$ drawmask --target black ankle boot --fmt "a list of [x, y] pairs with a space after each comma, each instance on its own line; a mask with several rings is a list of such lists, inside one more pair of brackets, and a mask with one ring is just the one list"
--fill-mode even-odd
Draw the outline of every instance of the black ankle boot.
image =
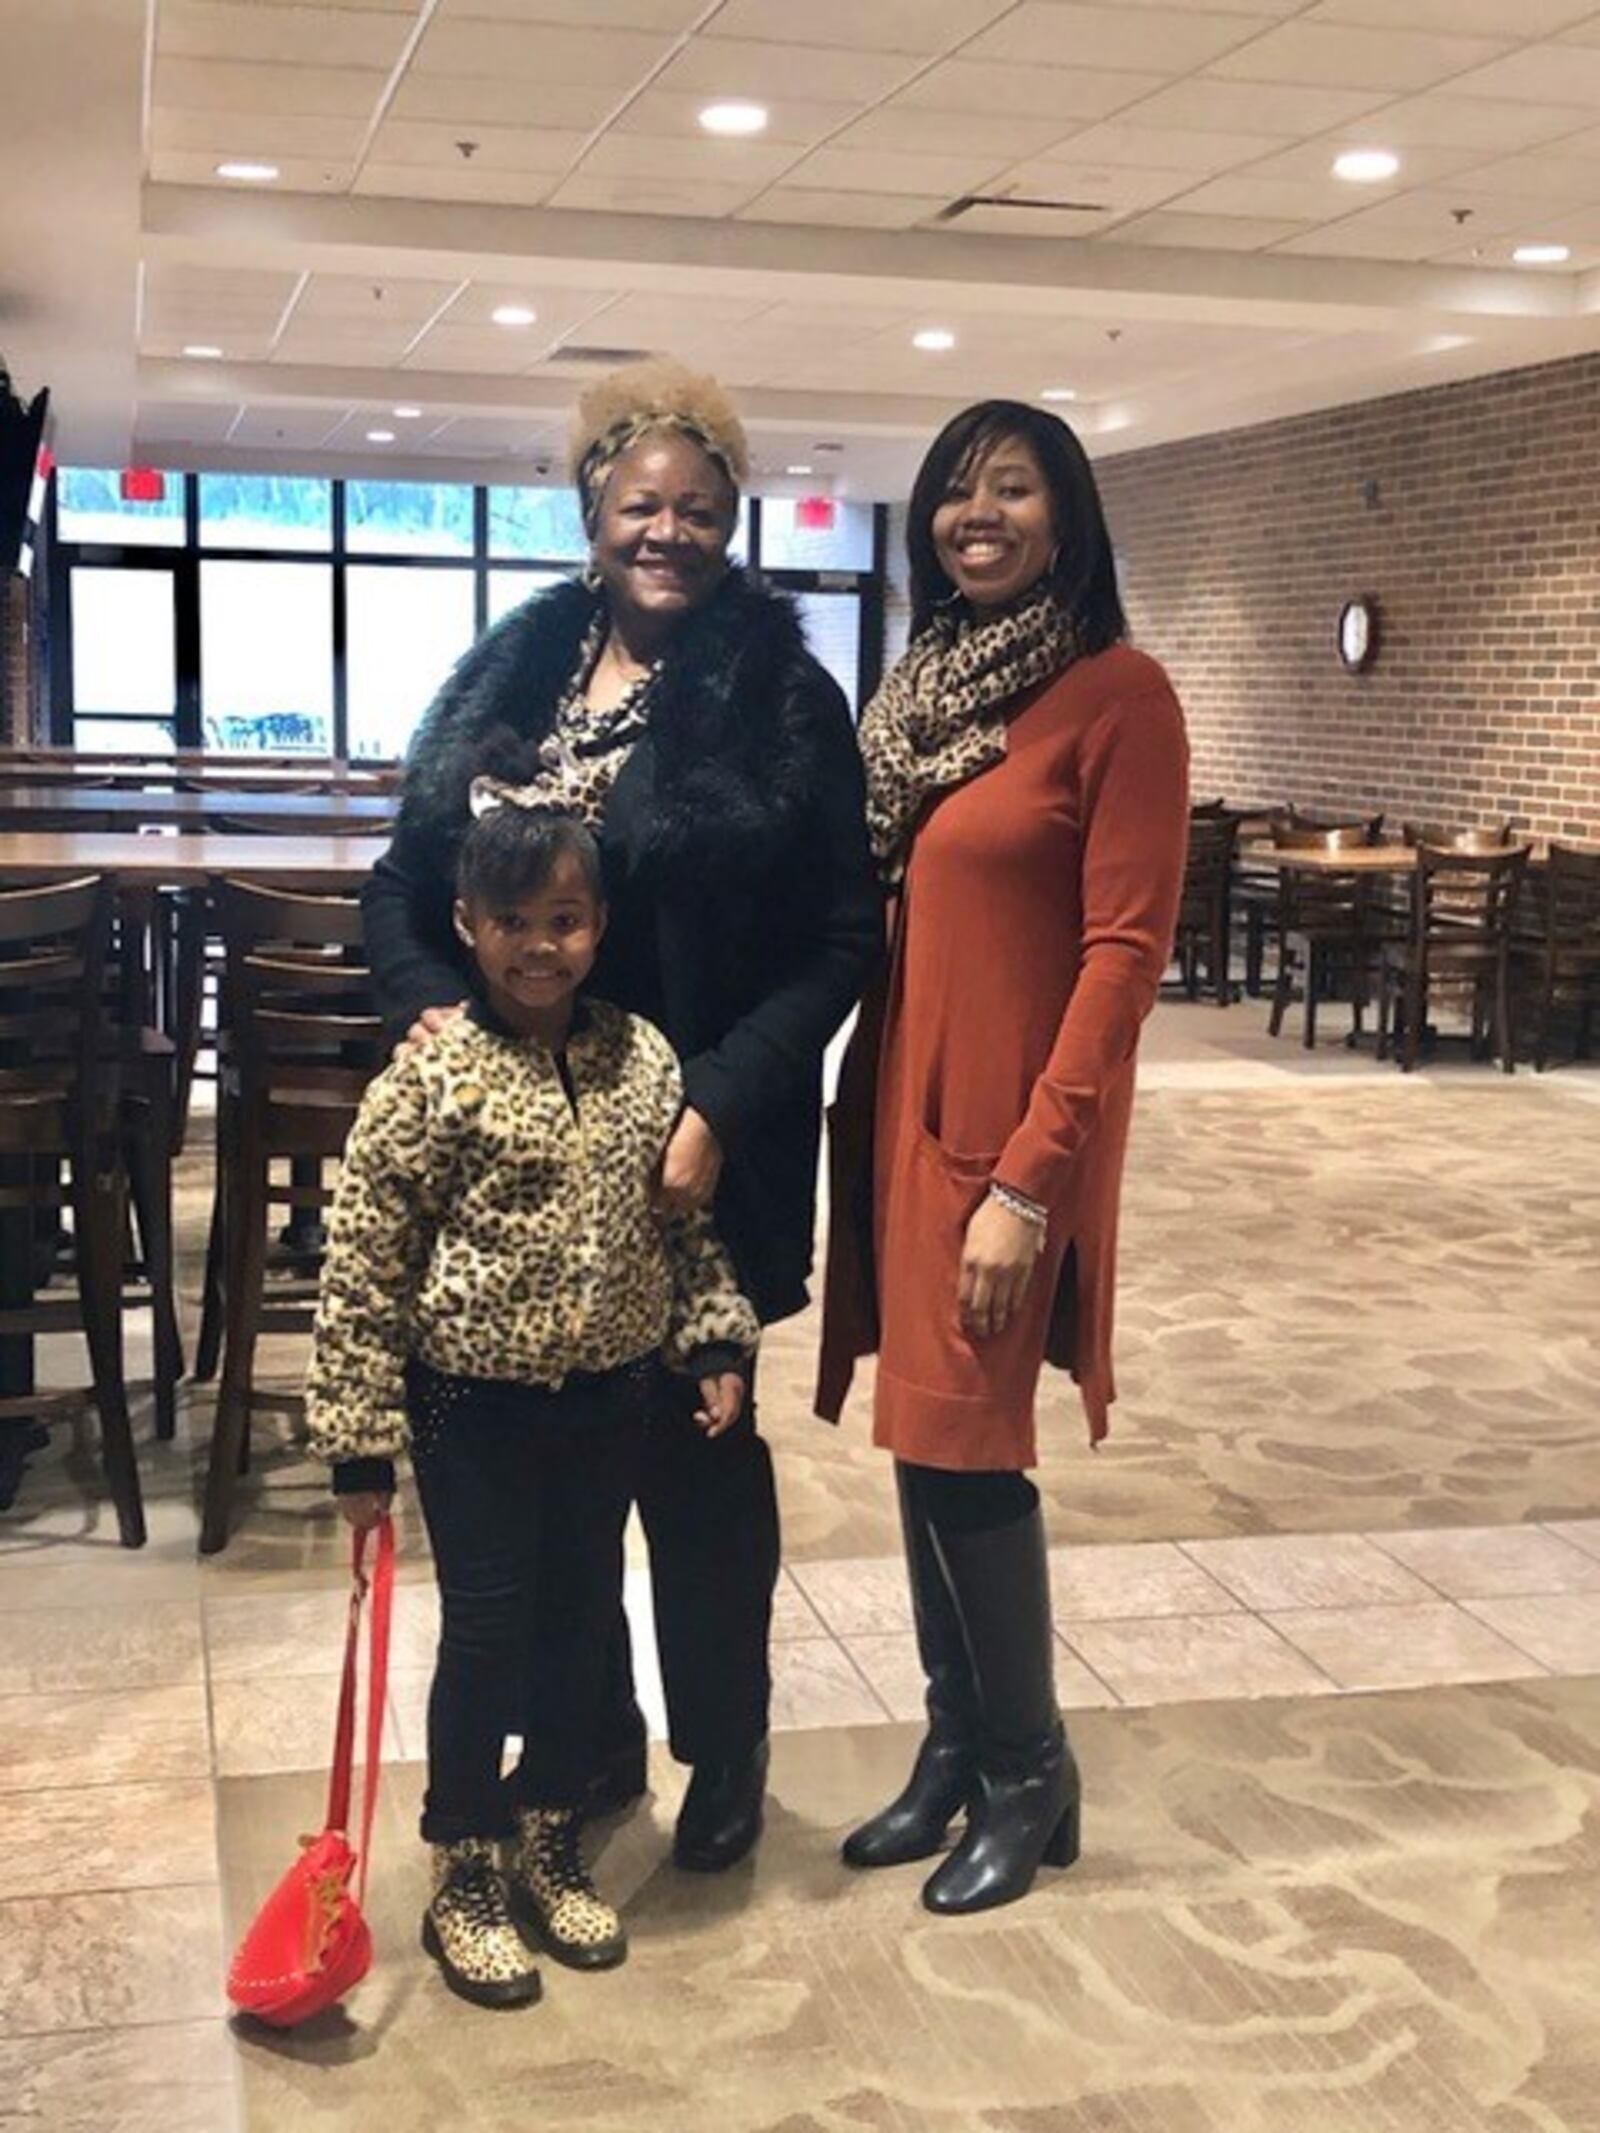
[[765, 1737], [745, 1756], [729, 1760], [696, 1763], [675, 1829], [674, 1861], [681, 1868], [698, 1872], [721, 1872], [750, 1853], [761, 1833], [769, 1752]]
[[845, 1863], [856, 1868], [886, 1867], [928, 1857], [942, 1848], [951, 1819], [969, 1802], [977, 1781], [977, 1703], [961, 1625], [929, 1527], [916, 1506], [902, 1467], [896, 1466], [902, 1532], [921, 1663], [927, 1679], [928, 1732], [919, 1749], [910, 1778], [898, 1798], [846, 1837], [840, 1850]]
[[1080, 1784], [1056, 1702], [1047, 1564], [1041, 1515], [1035, 1511], [1006, 1526], [973, 1532], [948, 1532], [935, 1535], [970, 1651], [981, 1713], [976, 1791], [962, 1840], [924, 1886], [923, 1903], [937, 1913], [966, 1913], [1014, 1901], [1029, 1892], [1041, 1863], [1068, 1866], [1078, 1857]]

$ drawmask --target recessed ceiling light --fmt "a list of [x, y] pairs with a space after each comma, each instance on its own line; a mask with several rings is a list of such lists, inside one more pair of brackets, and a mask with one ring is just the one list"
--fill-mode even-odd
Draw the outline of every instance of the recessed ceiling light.
[[366, 432], [366, 441], [377, 444], [385, 444], [395, 441], [396, 432], [386, 429], [373, 429]]
[[395, 418], [404, 420], [419, 419], [422, 413], [422, 408], [412, 405], [401, 405], [393, 408], [392, 413]]
[[503, 327], [516, 328], [528, 326], [535, 322], [537, 314], [532, 307], [514, 304], [496, 306], [491, 315], [493, 323]]
[[219, 163], [215, 168], [215, 175], [226, 180], [249, 183], [269, 183], [277, 180], [280, 174], [279, 166], [263, 161], [236, 160]]
[[913, 345], [919, 349], [928, 352], [944, 352], [954, 348], [956, 341], [955, 333], [943, 328], [929, 328], [916, 332], [913, 337]]
[[731, 100], [711, 103], [701, 109], [698, 115], [699, 125], [708, 132], [724, 136], [748, 136], [763, 132], [769, 121], [769, 112], [765, 106], [751, 102]]
[[1042, 390], [1040, 397], [1046, 402], [1072, 402], [1078, 397], [1075, 389], [1064, 387], [1051, 387]]
[[210, 344], [185, 344], [182, 350], [183, 357], [198, 360], [210, 360], [221, 359], [223, 352], [221, 347]]
[[1332, 166], [1333, 174], [1344, 181], [1354, 183], [1375, 183], [1394, 177], [1400, 168], [1399, 157], [1390, 151], [1381, 149], [1351, 149], [1338, 154]]
[[1530, 243], [1517, 246], [1512, 255], [1515, 263], [1526, 265], [1559, 265], [1568, 261], [1571, 255], [1569, 247], [1563, 244], [1551, 243]]
[[807, 476], [813, 473], [811, 464], [797, 463], [786, 466], [785, 471], [788, 476]]

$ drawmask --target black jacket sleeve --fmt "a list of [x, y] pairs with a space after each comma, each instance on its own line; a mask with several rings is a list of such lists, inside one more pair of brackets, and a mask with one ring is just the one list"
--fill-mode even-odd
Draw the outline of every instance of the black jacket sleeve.
[[432, 836], [402, 819], [388, 851], [379, 859], [361, 894], [365, 939], [379, 1005], [391, 1037], [399, 1039], [425, 1008], [453, 1005], [468, 997], [468, 968], [452, 927], [453, 893], [450, 859]]
[[724, 1150], [731, 1153], [756, 1130], [766, 1107], [809, 1097], [825, 1045], [858, 999], [883, 939], [882, 900], [866, 832], [864, 775], [853, 724], [838, 687], [819, 671], [815, 695], [818, 726], [817, 788], [804, 847], [806, 936], [766, 996], [730, 1028], [718, 1044], [684, 1061], [685, 1100], [708, 1122]]

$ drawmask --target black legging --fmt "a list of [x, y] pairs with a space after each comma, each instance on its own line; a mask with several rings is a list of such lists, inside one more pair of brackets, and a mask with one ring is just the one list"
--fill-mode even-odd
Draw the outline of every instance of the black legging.
[[[431, 1843], [510, 1834], [518, 1805], [578, 1805], [593, 1768], [604, 1679], [601, 1655], [621, 1587], [624, 1529], [636, 1478], [650, 1375], [641, 1369], [568, 1380], [562, 1391], [451, 1377], [414, 1365], [407, 1380], [413, 1466], [441, 1593], [441, 1636], [428, 1714], [428, 1779], [421, 1833]], [[511, 1731], [523, 1735], [522, 1761], [508, 1781], [500, 1775], [504, 1738]]]
[[1040, 1502], [1037, 1490], [1024, 1474], [1014, 1471], [941, 1469], [898, 1461], [910, 1498], [923, 1519], [937, 1532], [972, 1532], [998, 1529], [1030, 1516]]

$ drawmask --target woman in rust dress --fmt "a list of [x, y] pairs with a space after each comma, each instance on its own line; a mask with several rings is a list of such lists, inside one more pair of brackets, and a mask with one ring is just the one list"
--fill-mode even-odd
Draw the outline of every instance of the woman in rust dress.
[[[878, 1348], [874, 1438], [893, 1454], [930, 1724], [906, 1790], [845, 1841], [845, 1860], [866, 1868], [932, 1856], [964, 1807], [965, 1833], [923, 1889], [931, 1910], [972, 1911], [1024, 1895], [1043, 1861], [1066, 1866], [1077, 1855], [1079, 1779], [1055, 1701], [1047, 1562], [1038, 1493], [1023, 1471], [1035, 1463], [1034, 1395], [1045, 1356], [1072, 1369], [1097, 1442], [1114, 1395], [1110, 1353], [1116, 1223], [1138, 1035], [1167, 961], [1181, 883], [1187, 820], [1187, 755], [1181, 711], [1161, 667], [1127, 645], [1101, 504], [1082, 447], [1060, 419], [1021, 403], [992, 400], [955, 417], [932, 446], [913, 489], [908, 522], [914, 641], [862, 718], [871, 828], [880, 865], [898, 897], [881, 1033], [866, 1013], [843, 1086], [819, 1411], [836, 1417], [857, 1355]], [[848, 1158], [850, 1114], [871, 1123], [870, 1192]]]

